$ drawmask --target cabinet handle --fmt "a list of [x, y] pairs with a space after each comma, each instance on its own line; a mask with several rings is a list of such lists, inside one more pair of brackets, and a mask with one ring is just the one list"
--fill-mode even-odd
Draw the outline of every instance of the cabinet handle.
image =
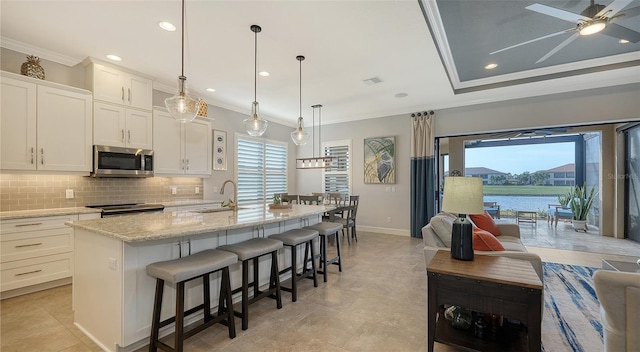
[[31, 164], [34, 164], [34, 149], [35, 148], [31, 147]]
[[121, 129], [121, 141], [124, 142], [125, 142], [125, 138], [124, 129]]
[[41, 164], [44, 165], [44, 150], [45, 149], [41, 148]]
[[130, 130], [127, 131], [128, 135], [128, 143], [132, 142], [131, 141], [131, 134]]
[[40, 269], [36, 270], [22, 273], [15, 274], [15, 276], [20, 276], [30, 274], [37, 273], [43, 271]]
[[19, 224], [15, 225], [15, 227], [19, 227], [32, 226], [42, 225], [44, 223], [40, 222], [39, 223], [35, 223]]
[[184, 171], [185, 169], [185, 159], [181, 159], [181, 163], [182, 165], [181, 167]]
[[189, 159], [186, 159], [186, 170], [189, 170], [190, 166], [189, 165]]
[[122, 92], [121, 94], [121, 98], [124, 102], [124, 88], [123, 85], [121, 88]]
[[42, 245], [42, 243], [32, 243], [32, 244], [16, 245], [15, 248], [19, 248], [35, 246]]
[[131, 90], [132, 89], [128, 88], [128, 101], [131, 102]]
[[189, 251], [188, 252], [190, 256], [191, 254], [191, 241], [190, 237], [187, 241], [189, 247]]

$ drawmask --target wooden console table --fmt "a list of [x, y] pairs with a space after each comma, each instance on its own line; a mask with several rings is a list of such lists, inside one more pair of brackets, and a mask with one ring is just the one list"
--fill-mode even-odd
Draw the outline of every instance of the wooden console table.
[[[428, 283], [428, 352], [433, 351], [435, 341], [458, 347], [480, 351], [541, 351], [541, 325], [543, 298], [543, 285], [529, 261], [494, 256], [476, 255], [473, 261], [463, 261], [451, 258], [449, 251], [439, 250], [427, 267]], [[474, 311], [500, 315], [527, 324], [521, 333], [514, 329], [509, 332], [509, 337], [495, 341], [485, 340], [474, 337], [470, 332], [450, 328], [440, 308], [445, 304], [460, 306]]]

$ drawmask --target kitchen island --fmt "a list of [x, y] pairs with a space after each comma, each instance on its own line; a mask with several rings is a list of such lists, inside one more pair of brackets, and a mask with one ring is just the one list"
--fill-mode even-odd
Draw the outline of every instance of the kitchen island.
[[[75, 245], [74, 251], [73, 304], [75, 325], [103, 349], [109, 351], [132, 351], [148, 343], [151, 325], [155, 280], [146, 274], [146, 266], [151, 263], [176, 258], [227, 244], [240, 242], [253, 237], [270, 235], [320, 222], [323, 213], [334, 208], [330, 206], [302, 205], [293, 205], [292, 209], [271, 210], [265, 206], [241, 209], [237, 211], [191, 212], [176, 212], [157, 214], [143, 214], [70, 222], [66, 223], [73, 228]], [[188, 310], [202, 302], [201, 282], [195, 280], [187, 283], [185, 306]], [[162, 314], [162, 320], [174, 315], [175, 305], [175, 290], [171, 287], [165, 287]], [[268, 286], [270, 261], [265, 258], [260, 261], [260, 286]], [[239, 287], [241, 280], [241, 264], [231, 266], [231, 287]], [[219, 279], [217, 275], [212, 275], [211, 302], [217, 302]], [[279, 255], [280, 268], [290, 265], [290, 258], [281, 251]], [[171, 333], [174, 329], [172, 324], [161, 330], [161, 335]], [[239, 302], [240, 294], [234, 296], [234, 302]], [[186, 324], [194, 322], [186, 320]]]

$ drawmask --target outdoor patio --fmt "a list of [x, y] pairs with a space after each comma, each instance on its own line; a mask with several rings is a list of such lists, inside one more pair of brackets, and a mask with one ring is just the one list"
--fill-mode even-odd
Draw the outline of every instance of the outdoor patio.
[[[570, 221], [559, 220], [557, 228], [547, 222], [547, 218], [538, 218], [535, 223], [520, 223], [520, 231], [522, 240], [525, 246], [550, 248], [595, 253], [617, 254], [637, 257], [640, 252], [640, 243], [625, 239], [616, 239], [612, 237], [601, 236], [597, 228], [590, 226], [588, 232], [576, 232], [573, 228]], [[503, 218], [494, 220], [500, 223], [516, 223], [516, 218]]]

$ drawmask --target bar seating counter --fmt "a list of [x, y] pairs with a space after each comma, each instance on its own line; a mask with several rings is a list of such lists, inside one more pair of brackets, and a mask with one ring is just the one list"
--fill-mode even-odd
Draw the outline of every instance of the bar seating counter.
[[[146, 266], [151, 263], [174, 259], [224, 245], [238, 243], [254, 237], [265, 237], [320, 222], [322, 214], [333, 209], [331, 205], [293, 205], [292, 209], [270, 209], [266, 205], [228, 211], [206, 213], [190, 212], [174, 212], [155, 214], [143, 214], [67, 222], [74, 230], [74, 257], [73, 298], [74, 324], [105, 351], [132, 351], [146, 345], [151, 332], [151, 321], [156, 280], [146, 274]], [[189, 309], [202, 302], [202, 283], [195, 280], [185, 285], [185, 308]], [[163, 319], [170, 317], [175, 309], [169, 302], [175, 301], [175, 287], [165, 287], [162, 311]], [[259, 262], [260, 270], [259, 285], [264, 286], [269, 284], [270, 262], [265, 259]], [[231, 268], [231, 287], [239, 287], [241, 280], [241, 266], [235, 263]], [[290, 264], [290, 258], [282, 252], [277, 256], [280, 262]], [[160, 330], [161, 336], [171, 333], [174, 329], [172, 324]], [[218, 302], [218, 290], [211, 290], [211, 302]], [[219, 287], [219, 277], [211, 280], [211, 287]], [[240, 301], [240, 295], [233, 295], [234, 304]], [[185, 325], [195, 322], [198, 317], [193, 317], [193, 321], [185, 320]], [[303, 263], [302, 256], [298, 262]]]

